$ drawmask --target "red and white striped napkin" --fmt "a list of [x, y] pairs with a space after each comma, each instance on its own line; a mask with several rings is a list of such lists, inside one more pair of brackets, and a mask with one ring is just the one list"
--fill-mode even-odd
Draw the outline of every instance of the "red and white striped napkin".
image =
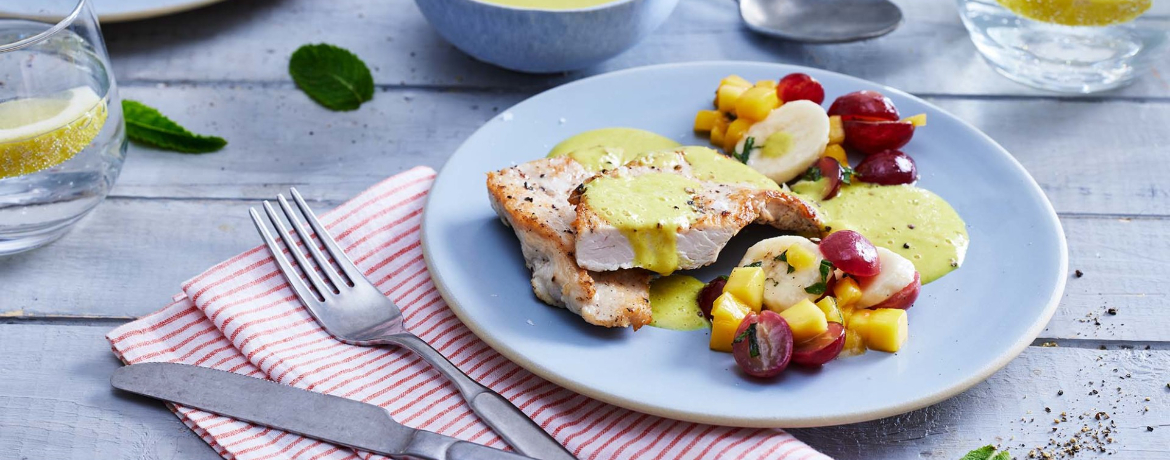
[[[452, 385], [411, 352], [393, 347], [356, 347], [336, 341], [318, 326], [295, 297], [265, 248], [258, 246], [215, 266], [184, 284], [172, 305], [108, 333], [114, 352], [126, 363], [179, 362], [230, 371], [382, 406], [404, 424], [499, 448], [507, 445], [471, 412]], [[431, 344], [471, 377], [504, 395], [581, 459], [758, 458], [796, 460], [828, 458], [781, 430], [720, 427], [663, 419], [599, 402], [552, 384], [510, 362], [472, 334], [447, 307], [428, 276], [418, 237], [425, 198], [435, 175], [432, 169], [419, 167], [387, 179], [322, 217], [322, 221], [366, 276], [403, 309], [408, 328]], [[382, 457], [180, 406], [169, 405], [179, 418], [226, 459], [366, 459]]]

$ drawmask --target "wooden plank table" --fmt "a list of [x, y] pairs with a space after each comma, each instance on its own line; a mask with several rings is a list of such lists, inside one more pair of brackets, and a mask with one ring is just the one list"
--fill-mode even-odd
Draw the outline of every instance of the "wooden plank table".
[[[1103, 411], [1117, 427], [1105, 456], [1127, 459], [1170, 459], [1170, 229], [1170, 156], [1170, 84], [1162, 77], [1170, 71], [1170, 60], [1162, 59], [1132, 87], [1101, 95], [1069, 98], [1029, 89], [998, 76], [979, 58], [950, 1], [900, 0], [908, 21], [890, 36], [856, 44], [805, 46], [774, 41], [751, 34], [738, 21], [733, 3], [726, 0], [684, 0], [662, 28], [633, 50], [588, 71], [546, 76], [515, 75], [471, 60], [441, 40], [409, 0], [233, 0], [173, 17], [103, 27], [123, 96], [149, 102], [196, 131], [222, 135], [232, 142], [223, 152], [196, 157], [133, 147], [113, 195], [65, 239], [43, 249], [0, 261], [0, 459], [213, 458], [218, 456], [158, 403], [117, 394], [107, 386], [108, 376], [119, 365], [102, 337], [109, 329], [164, 305], [184, 279], [258, 242], [244, 209], [293, 185], [303, 185], [316, 206], [333, 205], [387, 176], [418, 164], [439, 167], [464, 138], [500, 110], [546, 88], [584, 76], [633, 66], [680, 61], [731, 59], [797, 63], [851, 74], [919, 94], [977, 126], [1009, 149], [1040, 183], [1059, 213], [1069, 241], [1070, 267], [1085, 274], [1071, 280], [1055, 317], [1033, 347], [987, 381], [946, 402], [896, 417], [841, 427], [794, 430], [813, 446], [839, 458], [892, 459], [921, 458], [954, 459], [979, 444], [1000, 443], [1022, 458], [1030, 448], [1068, 437], [1087, 422], [1075, 417]], [[351, 49], [371, 65], [379, 92], [356, 113], [328, 113], [298, 91], [287, 76], [287, 56], [306, 42], [328, 42]], [[1051, 419], [1063, 411], [1074, 421], [1054, 426]]]

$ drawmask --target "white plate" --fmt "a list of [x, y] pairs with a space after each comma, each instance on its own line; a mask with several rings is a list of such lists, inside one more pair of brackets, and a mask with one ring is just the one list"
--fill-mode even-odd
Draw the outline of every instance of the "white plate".
[[173, 14], [186, 11], [219, 2], [224, 0], [93, 0], [99, 18], [102, 23], [110, 23], [137, 20]]
[[[505, 356], [538, 375], [580, 393], [627, 408], [671, 418], [713, 424], [767, 427], [800, 427], [852, 423], [899, 414], [942, 401], [978, 383], [1009, 362], [1034, 340], [1053, 314], [1067, 278], [1066, 243], [1057, 217], [1037, 184], [1007, 152], [978, 130], [936, 107], [906, 93], [844, 75], [796, 66], [739, 62], [710, 62], [644, 67], [597, 76], [552, 89], [508, 109], [484, 125], [454, 153], [436, 180], [425, 212], [423, 231], [425, 255], [435, 281], [451, 308], [479, 336]], [[731, 355], [707, 350], [708, 331], [680, 332], [646, 327], [638, 331], [592, 327], [566, 310], [550, 307], [535, 299], [516, 237], [490, 209], [485, 186], [485, 172], [542, 157], [559, 140], [581, 131], [610, 126], [627, 126], [651, 130], [689, 144], [706, 144], [690, 130], [695, 111], [710, 108], [712, 91], [724, 75], [737, 74], [751, 81], [777, 78], [792, 72], [806, 72], [824, 83], [828, 102], [845, 93], [863, 89], [880, 90], [892, 99], [903, 114], [927, 113], [929, 124], [903, 149], [917, 160], [922, 185], [947, 199], [968, 222], [971, 244], [964, 267], [925, 287], [910, 314], [910, 338], [900, 353], [871, 352], [859, 357], [836, 360], [815, 371], [791, 368], [777, 380], [751, 380], [738, 371]], [[753, 228], [736, 237], [715, 266], [696, 271], [703, 280], [729, 272], [749, 244], [776, 233], [767, 228]]]

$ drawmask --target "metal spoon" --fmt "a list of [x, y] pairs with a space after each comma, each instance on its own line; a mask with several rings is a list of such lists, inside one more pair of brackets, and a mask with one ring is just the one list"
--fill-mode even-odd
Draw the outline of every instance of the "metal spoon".
[[862, 40], [882, 36], [896, 29], [904, 17], [899, 7], [887, 0], [739, 0], [740, 13], [747, 26], [756, 32], [788, 40], [811, 43], [836, 43]]

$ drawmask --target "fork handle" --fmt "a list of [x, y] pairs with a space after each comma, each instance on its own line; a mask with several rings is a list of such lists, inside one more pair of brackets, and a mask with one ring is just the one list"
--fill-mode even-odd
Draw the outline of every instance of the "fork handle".
[[522, 454], [542, 460], [572, 460], [576, 458], [538, 425], [505, 398], [467, 376], [441, 354], [420, 338], [411, 334], [393, 335], [393, 342], [410, 349], [419, 355], [455, 385], [475, 413], [516, 451]]

